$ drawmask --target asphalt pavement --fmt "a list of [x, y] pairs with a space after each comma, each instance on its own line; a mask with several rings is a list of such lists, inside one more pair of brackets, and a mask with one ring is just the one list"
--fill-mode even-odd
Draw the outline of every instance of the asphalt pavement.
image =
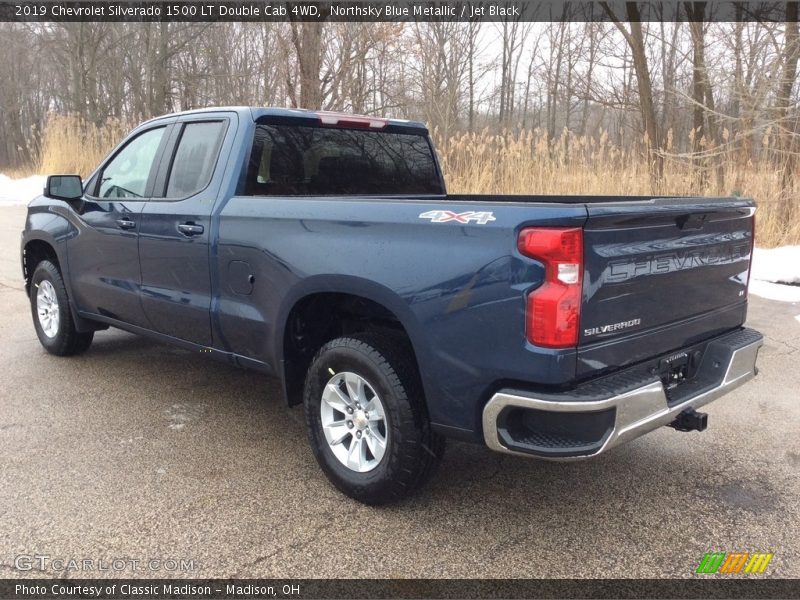
[[684, 434], [665, 427], [590, 462], [551, 463], [497, 454], [482, 446], [451, 442], [435, 477], [414, 498], [393, 507], [369, 508], [342, 496], [325, 480], [308, 447], [301, 408], [286, 408], [277, 384], [268, 378], [117, 330], [99, 332], [89, 352], [76, 358], [55, 358], [39, 347], [19, 268], [19, 235], [24, 223], [25, 207], [2, 207], [0, 215], [0, 576], [253, 577], [643, 577], [691, 577], [706, 551], [774, 552], [765, 577], [800, 577], [800, 325], [800, 305], [750, 298], [749, 325], [765, 333], [758, 378], [708, 407], [709, 430]]

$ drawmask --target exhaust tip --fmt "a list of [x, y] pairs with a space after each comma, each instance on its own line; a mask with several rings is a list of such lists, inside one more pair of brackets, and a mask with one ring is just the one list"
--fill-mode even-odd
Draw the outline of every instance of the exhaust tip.
[[668, 425], [678, 431], [688, 432], [691, 431], [703, 431], [707, 428], [708, 422], [708, 414], [696, 411], [692, 408], [688, 408], [681, 412], [675, 420]]

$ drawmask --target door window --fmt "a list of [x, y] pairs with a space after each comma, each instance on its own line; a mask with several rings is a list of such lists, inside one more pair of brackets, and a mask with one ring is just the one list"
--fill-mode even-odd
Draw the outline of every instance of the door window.
[[226, 122], [220, 121], [206, 122], [189, 123], [184, 126], [171, 168], [168, 181], [166, 197], [171, 198], [184, 198], [198, 193], [208, 185], [212, 177], [219, 153]]
[[146, 131], [129, 142], [105, 167], [101, 176], [98, 194], [101, 198], [141, 198], [145, 195], [147, 184], [165, 128], [161, 127]]

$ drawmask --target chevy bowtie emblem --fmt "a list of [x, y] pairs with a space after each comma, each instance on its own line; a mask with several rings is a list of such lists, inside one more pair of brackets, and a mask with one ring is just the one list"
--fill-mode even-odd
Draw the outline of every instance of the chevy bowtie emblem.
[[443, 210], [434, 210], [421, 213], [419, 216], [420, 219], [430, 219], [432, 223], [444, 223], [453, 221], [459, 223], [466, 224], [472, 222], [483, 225], [496, 220], [491, 211], [478, 212], [474, 211], [459, 213]]

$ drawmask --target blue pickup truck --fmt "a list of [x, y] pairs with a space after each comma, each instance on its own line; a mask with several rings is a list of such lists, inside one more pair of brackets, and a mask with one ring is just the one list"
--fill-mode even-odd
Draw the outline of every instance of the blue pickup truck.
[[84, 183], [77, 175], [49, 176], [43, 195], [30, 202], [22, 243], [22, 266], [36, 333], [45, 350], [62, 357], [86, 351], [96, 330], [118, 327], [280, 378], [287, 403], [304, 404], [309, 440], [321, 468], [336, 487], [359, 501], [377, 505], [403, 498], [422, 483], [443, 453], [445, 437], [484, 443], [495, 451], [558, 460], [590, 458], [665, 424], [683, 431], [704, 430], [707, 416], [695, 410], [752, 378], [762, 335], [744, 327], [755, 209], [752, 201], [735, 198], [449, 195], [425, 125], [416, 122], [301, 110], [244, 107], [191, 111], [151, 119], [134, 130]]

